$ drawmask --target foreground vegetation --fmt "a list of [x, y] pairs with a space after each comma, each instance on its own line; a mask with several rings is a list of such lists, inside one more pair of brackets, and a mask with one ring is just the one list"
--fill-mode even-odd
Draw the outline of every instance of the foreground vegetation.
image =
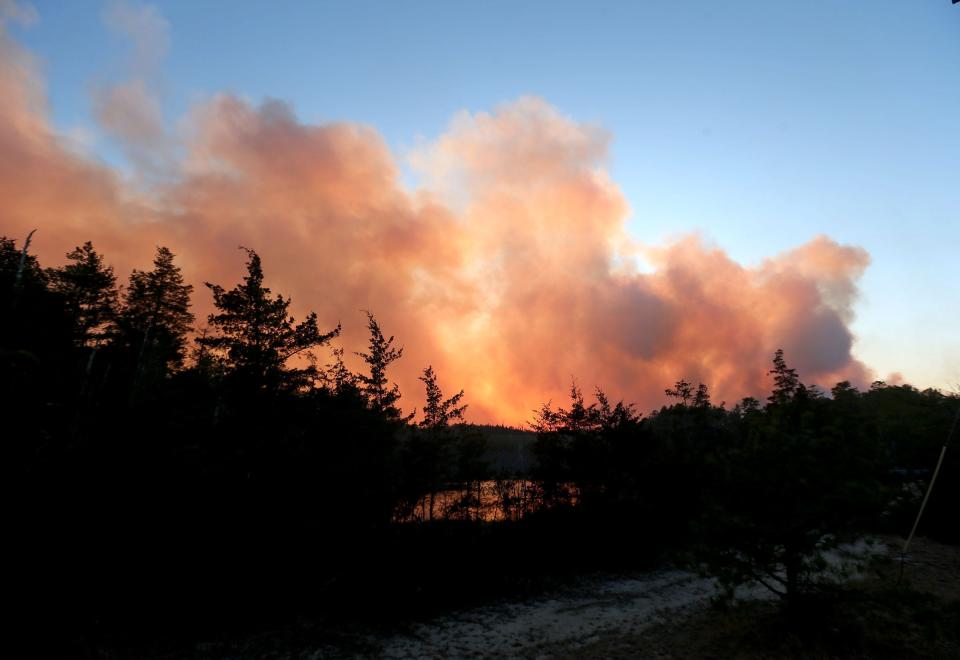
[[[756, 580], [781, 597], [792, 620], [803, 619], [823, 592], [824, 553], [867, 530], [908, 528], [939, 449], [960, 406], [957, 396], [876, 382], [865, 392], [840, 382], [828, 394], [802, 382], [780, 350], [772, 359], [772, 391], [766, 403], [747, 398], [730, 408], [712, 402], [708, 386], [680, 380], [665, 391], [676, 402], [647, 417], [598, 390], [590, 403], [574, 383], [568, 408], [545, 405], [533, 419], [535, 460], [524, 470], [487, 461], [484, 432], [463, 423], [466, 395], [441, 393], [432, 367], [423, 368], [424, 400], [418, 420], [404, 410], [389, 368], [404, 355], [368, 312], [369, 343], [361, 373], [351, 373], [335, 343], [340, 328], [321, 329], [314, 314], [298, 322], [289, 316], [290, 300], [269, 291], [258, 254], [247, 250], [247, 277], [231, 289], [208, 283], [216, 311], [197, 329], [189, 305], [192, 293], [169, 250], [159, 248], [151, 270], [134, 272], [121, 292], [111, 269], [89, 242], [70, 253], [64, 267], [44, 269], [27, 250], [4, 238], [0, 242], [0, 358], [13, 512], [11, 526], [23, 624], [48, 656], [92, 653], [107, 639], [192, 639], [213, 630], [241, 630], [300, 615], [389, 619], [526, 589], [564, 573], [650, 565], [669, 550], [732, 585]], [[925, 516], [923, 533], [957, 544], [958, 459], [950, 455]], [[499, 521], [486, 521], [478, 497], [490, 483], [503, 485]], [[522, 499], [506, 486], [524, 479]]]
[[652, 628], [633, 638], [609, 638], [583, 650], [586, 657], [656, 657], [661, 654], [677, 658], [727, 657], [750, 658], [947, 658], [960, 656], [960, 548], [919, 538], [905, 566], [901, 568], [899, 551], [903, 537], [885, 537], [889, 552], [873, 560], [860, 579], [823, 589], [808, 600], [802, 617], [787, 618], [773, 601], [754, 601], [714, 607]]

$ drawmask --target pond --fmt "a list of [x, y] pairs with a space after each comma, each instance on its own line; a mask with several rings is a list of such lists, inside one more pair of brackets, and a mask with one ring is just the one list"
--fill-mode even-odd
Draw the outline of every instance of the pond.
[[543, 507], [564, 503], [572, 505], [577, 501], [576, 487], [571, 484], [562, 484], [547, 492], [542, 484], [526, 479], [495, 479], [470, 482], [455, 488], [449, 488], [422, 496], [414, 504], [399, 509], [394, 519], [398, 522], [425, 522], [433, 520], [479, 520], [488, 522], [519, 520], [529, 513]]

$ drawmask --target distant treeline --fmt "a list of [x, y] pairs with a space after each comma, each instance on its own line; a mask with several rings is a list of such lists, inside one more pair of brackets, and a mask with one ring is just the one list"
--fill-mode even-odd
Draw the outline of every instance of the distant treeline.
[[[566, 571], [643, 565], [670, 549], [732, 583], [757, 579], [790, 601], [814, 586], [819, 552], [866, 529], [908, 530], [934, 463], [960, 405], [958, 396], [877, 382], [864, 392], [840, 382], [828, 394], [803, 384], [780, 350], [772, 357], [772, 392], [765, 402], [747, 398], [730, 408], [713, 404], [707, 385], [680, 380], [664, 391], [675, 402], [646, 417], [597, 390], [590, 402], [573, 383], [567, 409], [545, 405], [533, 418], [532, 461], [514, 431], [464, 424], [465, 394], [444, 395], [430, 366], [421, 372], [424, 391], [419, 422], [400, 407], [401, 394], [388, 373], [403, 352], [368, 312], [369, 343], [359, 373], [351, 372], [334, 342], [341, 328], [320, 328], [315, 313], [297, 322], [289, 313], [290, 300], [266, 288], [260, 257], [247, 249], [247, 276], [232, 288], [207, 283], [216, 310], [198, 328], [189, 306], [193, 292], [168, 249], [160, 247], [149, 270], [135, 270], [121, 289], [110, 266], [89, 242], [74, 249], [60, 268], [43, 268], [28, 250], [0, 238], [0, 356], [6, 464], [13, 492], [10, 536], [27, 629], [57, 642], [46, 650], [70, 655], [124, 635], [191, 635], [220, 626], [257, 624], [306, 612], [338, 614], [370, 610], [377, 615], [414, 611], [526, 586], [535, 577]], [[920, 532], [957, 543], [958, 466], [955, 451], [943, 469]]]

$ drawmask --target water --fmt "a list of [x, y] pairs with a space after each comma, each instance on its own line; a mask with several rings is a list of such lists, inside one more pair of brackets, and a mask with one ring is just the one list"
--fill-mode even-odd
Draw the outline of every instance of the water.
[[547, 495], [542, 485], [527, 479], [497, 479], [472, 482], [459, 488], [447, 489], [423, 496], [412, 506], [401, 509], [395, 517], [398, 522], [424, 522], [432, 520], [478, 520], [490, 522], [512, 520], [519, 520], [528, 513], [544, 506], [550, 506], [560, 502], [575, 504], [577, 499], [575, 487], [568, 484], [560, 485], [560, 497]]

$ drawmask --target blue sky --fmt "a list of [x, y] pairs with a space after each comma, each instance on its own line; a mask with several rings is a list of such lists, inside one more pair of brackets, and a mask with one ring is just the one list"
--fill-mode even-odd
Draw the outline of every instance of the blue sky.
[[[822, 234], [865, 248], [872, 256], [857, 309], [855, 354], [883, 375], [898, 369], [913, 383], [949, 388], [960, 384], [960, 297], [957, 292], [960, 239], [960, 8], [945, 0], [818, 2], [283, 2], [192, 1], [152, 3], [169, 23], [170, 49], [154, 73], [171, 126], [196, 102], [224, 90], [258, 101], [268, 96], [290, 102], [304, 121], [351, 120], [374, 126], [398, 154], [441, 133], [457, 110], [488, 110], [523, 95], [539, 95], [571, 117], [603, 126], [611, 135], [611, 173], [631, 205], [630, 229], [638, 239], [653, 242], [697, 230], [744, 263], [753, 263]], [[38, 1], [36, 24], [10, 30], [42, 62], [52, 117], [58, 128], [96, 130], [91, 111], [91, 88], [126, 76], [129, 44], [104, 26], [102, 3]], [[115, 163], [123, 157], [104, 137], [95, 142], [99, 157]]]

